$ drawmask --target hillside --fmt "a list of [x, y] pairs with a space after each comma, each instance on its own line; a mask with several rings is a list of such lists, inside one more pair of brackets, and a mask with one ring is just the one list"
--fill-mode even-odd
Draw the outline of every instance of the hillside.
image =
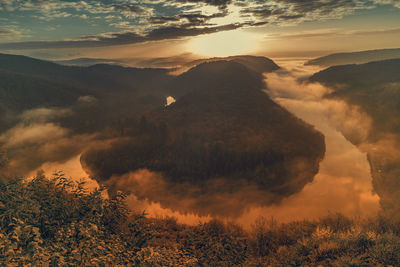
[[[279, 202], [283, 198], [299, 191], [312, 180], [324, 155], [324, 137], [311, 126], [300, 120], [274, 102], [261, 90], [264, 86], [262, 75], [247, 68], [240, 63], [228, 61], [203, 63], [176, 78], [172, 85], [181, 95], [174, 104], [148, 113], [141, 121], [137, 132], [113, 142], [105, 147], [96, 147], [84, 153], [81, 160], [87, 171], [99, 181], [115, 189], [126, 189], [133, 190], [137, 196], [159, 202], [168, 207], [181, 209], [186, 212], [195, 211], [204, 214], [215, 214], [238, 215], [248, 203], [270, 204]], [[162, 174], [162, 180], [166, 183], [163, 194], [143, 189], [139, 185], [131, 184], [123, 178], [110, 178], [115, 175], [141, 170], [145, 169]], [[230, 192], [233, 204], [224, 203], [225, 209], [218, 208], [218, 194], [226, 194]], [[192, 204], [179, 205], [179, 201], [192, 197], [197, 195]], [[251, 197], [244, 193], [248, 187], [255, 187], [257, 193]]]
[[75, 59], [64, 60], [60, 60], [54, 61], [54, 63], [67, 66], [77, 66], [86, 67], [98, 64], [114, 64], [118, 65], [116, 60], [109, 59], [93, 58], [73, 58]]
[[103, 93], [109, 94], [116, 91], [139, 90], [145, 87], [153, 89], [160, 84], [165, 83], [169, 76], [166, 69], [148, 69], [132, 68], [115, 65], [102, 64], [98, 64], [87, 67], [69, 66], [65, 66], [50, 62], [23, 56], [4, 54], [0, 54], [0, 68], [7, 71], [36, 76], [50, 80], [85, 88], [96, 94]]
[[389, 60], [371, 62], [364, 64], [355, 64], [336, 66], [330, 67], [311, 76], [309, 81], [316, 81], [321, 82], [329, 86], [334, 86], [337, 90], [342, 84], [346, 87], [359, 88], [366, 86], [365, 90], [371, 87], [380, 85], [384, 83], [392, 83], [400, 81], [399, 71], [400, 59], [391, 59]]
[[5, 71], [0, 69], [0, 101], [5, 108], [17, 111], [43, 106], [57, 106], [61, 107], [70, 105], [77, 100], [79, 96], [85, 94], [84, 90], [61, 84], [37, 77]]
[[186, 64], [189, 67], [193, 67], [201, 64], [201, 63], [221, 61], [230, 61], [242, 64], [252, 71], [260, 73], [271, 72], [278, 70], [280, 68], [275, 62], [268, 58], [260, 56], [240, 55], [242, 56], [219, 57], [205, 59], [201, 59], [190, 62]]
[[353, 140], [351, 136], [347, 136], [352, 142], [368, 153], [368, 158], [370, 162], [373, 179], [374, 188], [380, 197], [384, 209], [393, 211], [396, 206], [396, 200], [400, 195], [400, 187], [398, 184], [398, 175], [400, 171], [400, 159], [399, 155], [400, 151], [400, 107], [399, 103], [400, 95], [400, 59], [395, 59], [356, 65], [334, 66], [313, 75], [309, 80], [320, 82], [335, 89], [328, 97], [342, 99], [353, 105], [359, 106], [372, 120], [371, 129], [364, 129], [368, 134], [367, 140]]
[[50, 108], [63, 108], [71, 106], [78, 101], [79, 97], [87, 94], [83, 88], [79, 88], [66, 84], [62, 84], [34, 76], [10, 72], [0, 69], [0, 133], [8, 128], [12, 127], [19, 120], [16, 116], [26, 110], [45, 107]]
[[[8, 77], [3, 80], [3, 95], [0, 101], [3, 113], [14, 112], [14, 121], [7, 119], [4, 124], [9, 130], [2, 140], [13, 142], [13, 134], [28, 130], [45, 129], [60, 133], [53, 142], [54, 148], [47, 150], [46, 144], [18, 145], [8, 145], [14, 166], [19, 166], [15, 159], [20, 158], [22, 164], [38, 167], [50, 157], [57, 154], [57, 161], [66, 160], [55, 151], [56, 146], [66, 147], [70, 139], [96, 136], [94, 143], [82, 144], [73, 140], [68, 155], [83, 153], [81, 161], [88, 173], [102, 184], [108, 185], [111, 190], [134, 188], [138, 197], [151, 199], [169, 207], [191, 212], [237, 215], [250, 203], [270, 205], [301, 190], [316, 174], [325, 149], [323, 136], [311, 127], [272, 101], [262, 90], [265, 86], [263, 72], [272, 71], [280, 67], [267, 58], [243, 56], [220, 60], [214, 59], [200, 64], [178, 76], [170, 76], [164, 69], [139, 69], [103, 64], [99, 64], [88, 67], [70, 67], [20, 56], [0, 55], [0, 72]], [[118, 179], [114, 177], [143, 169], [149, 170], [161, 184], [157, 189], [165, 191], [161, 194], [125, 184], [124, 178]], [[46, 108], [45, 112], [56, 112], [61, 107], [68, 111], [59, 116], [53, 116], [37, 121], [21, 121], [25, 112], [38, 108]], [[231, 195], [232, 202], [223, 210], [217, 205], [224, 205], [218, 199], [219, 193]], [[177, 102], [165, 108], [166, 96], [173, 96]], [[194, 198], [193, 203], [183, 207], [178, 203], [189, 198]], [[31, 149], [40, 152], [35, 163]], [[250, 198], [247, 191], [257, 192]], [[192, 190], [177, 190], [183, 186]]]
[[374, 61], [379, 61], [383, 60], [400, 58], [400, 48], [395, 49], [388, 49], [372, 50], [356, 52], [341, 53], [337, 53], [313, 59], [307, 62], [305, 65], [333, 66], [336, 65], [357, 64], [361, 64]]
[[[77, 67], [63, 66], [50, 62], [22, 56], [4, 54], [0, 54], [0, 70], [2, 78], [0, 82], [1, 87], [0, 98], [0, 105], [8, 112], [20, 112], [35, 108], [69, 107], [76, 112], [71, 112], [71, 116], [63, 119], [60, 123], [66, 127], [81, 132], [91, 132], [101, 130], [113, 121], [134, 117], [139, 117], [142, 113], [164, 105], [167, 94], [161, 85], [169, 82], [171, 78], [165, 69], [145, 69], [129, 68], [113, 65], [99, 64], [88, 67]], [[96, 101], [96, 105], [82, 105], [84, 99]], [[90, 122], [90, 126], [86, 123], [85, 122]]]

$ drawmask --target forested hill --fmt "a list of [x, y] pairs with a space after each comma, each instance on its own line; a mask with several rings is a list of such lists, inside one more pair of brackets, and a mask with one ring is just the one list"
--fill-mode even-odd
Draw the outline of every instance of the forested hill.
[[[262, 90], [264, 85], [262, 75], [247, 68], [240, 63], [227, 61], [219, 61], [201, 64], [176, 78], [172, 84], [176, 91], [181, 95], [174, 104], [148, 113], [140, 122], [137, 132], [116, 141], [104, 147], [97, 147], [85, 152], [81, 160], [86, 169], [91, 175], [112, 188], [133, 190], [137, 196], [160, 202], [168, 207], [182, 209], [186, 212], [237, 214], [249, 203], [257, 203], [270, 204], [278, 202], [283, 198], [301, 190], [306, 183], [311, 182], [318, 171], [319, 162], [324, 156], [324, 137], [311, 126], [300, 120], [274, 102]], [[168, 196], [143, 189], [139, 185], [126, 184], [125, 178], [109, 179], [116, 174], [121, 174], [146, 169], [162, 174]], [[248, 186], [256, 188], [257, 193], [251, 197], [243, 195], [237, 198], [234, 205], [218, 201], [218, 194], [232, 194], [232, 199]], [[183, 208], [178, 202], [191, 197], [194, 191], [197, 198]], [[220, 205], [225, 205], [225, 209], [215, 208]]]
[[395, 49], [388, 49], [372, 50], [356, 52], [338, 53], [328, 55], [310, 60], [305, 64], [308, 65], [331, 66], [337, 65], [356, 64], [361, 64], [370, 62], [375, 61], [379, 61], [383, 60], [400, 58], [400, 48]]
[[373, 179], [374, 188], [380, 197], [383, 208], [394, 213], [398, 213], [397, 200], [400, 196], [400, 187], [398, 183], [398, 175], [400, 171], [400, 119], [400, 59], [393, 59], [391, 60], [378, 61], [365, 64], [355, 65], [334, 66], [313, 75], [310, 80], [319, 82], [329, 86], [335, 90], [328, 97], [342, 99], [353, 105], [359, 107], [361, 111], [366, 113], [369, 118], [371, 118], [372, 124], [369, 128], [362, 129], [367, 135], [366, 140], [361, 140], [352, 136], [350, 132], [344, 133], [348, 139], [358, 146], [364, 151], [368, 153]]
[[73, 67], [63, 66], [50, 62], [22, 56], [4, 54], [0, 54], [0, 106], [7, 115], [0, 118], [3, 129], [16, 123], [18, 113], [37, 108], [71, 108], [70, 118], [65, 118], [60, 123], [67, 128], [81, 132], [88, 132], [98, 131], [114, 121], [136, 117], [145, 112], [165, 104], [165, 98], [168, 94], [163, 85], [167, 84], [172, 78], [165, 69], [147, 69], [129, 68], [113, 65], [100, 64], [88, 67]]
[[220, 57], [211, 58], [207, 59], [201, 59], [197, 60], [187, 63], [187, 66], [191, 66], [193, 67], [201, 64], [201, 63], [221, 61], [230, 61], [242, 64], [251, 70], [255, 72], [262, 73], [266, 73], [275, 71], [281, 68], [276, 63], [268, 58], [260, 56], [249, 56], [244, 55], [240, 56]]
[[370, 62], [365, 64], [353, 64], [330, 67], [311, 76], [309, 81], [317, 81], [336, 88], [336, 91], [343, 87], [343, 85], [349, 88], [357, 88], [364, 91], [373, 86], [377, 86], [386, 83], [392, 83], [400, 81], [399, 69], [400, 65], [400, 58], [398, 59], [394, 59]]
[[[235, 57], [201, 63], [181, 75], [171, 76], [166, 69], [141, 69], [102, 64], [88, 67], [70, 67], [26, 57], [2, 54], [0, 58], [0, 71], [4, 78], [0, 81], [2, 125], [6, 134], [1, 135], [13, 164], [19, 170], [33, 169], [53, 160], [64, 161], [73, 155], [83, 154], [80, 161], [93, 178], [113, 189], [134, 190], [137, 196], [150, 199], [172, 208], [190, 212], [238, 215], [250, 203], [269, 205], [301, 190], [316, 174], [325, 149], [323, 136], [311, 126], [300, 120], [271, 100], [262, 90], [265, 86], [263, 72], [270, 72], [280, 68], [268, 58], [245, 56]], [[159, 174], [162, 186], [152, 187], [158, 190], [165, 190], [162, 194], [133, 185], [121, 186], [126, 181], [114, 177], [143, 169]], [[28, 135], [24, 140], [14, 139], [13, 135], [22, 131], [35, 133], [44, 129], [55, 134], [51, 150], [41, 138], [39, 143]], [[223, 210], [219, 195], [231, 194], [232, 202]], [[174, 96], [177, 102], [165, 108], [166, 96]], [[181, 207], [182, 199], [196, 199], [185, 207]], [[57, 148], [68, 149], [68, 154], [57, 153]], [[76, 142], [80, 138], [85, 138], [86, 142]], [[249, 195], [246, 190], [257, 193]]]
[[168, 70], [162, 69], [149, 69], [131, 68], [115, 65], [99, 64], [87, 67], [64, 66], [52, 62], [40, 60], [28, 57], [5, 54], [0, 54], [0, 69], [12, 72], [34, 76], [61, 83], [71, 85], [77, 87], [82, 87], [94, 94], [105, 93], [112, 93], [113, 91], [130, 90], [139, 90], [145, 87], [149, 87], [153, 89], [166, 82], [170, 76], [168, 74]]

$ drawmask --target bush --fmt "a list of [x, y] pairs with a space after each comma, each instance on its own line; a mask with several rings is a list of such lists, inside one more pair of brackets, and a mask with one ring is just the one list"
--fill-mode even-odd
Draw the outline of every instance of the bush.
[[105, 198], [104, 189], [88, 192], [82, 183], [66, 179], [60, 172], [50, 179], [40, 175], [29, 181], [19, 179], [0, 184], [0, 265], [5, 266], [172, 266], [400, 266], [400, 250], [399, 221], [381, 215], [367, 220], [354, 220], [339, 214], [331, 215], [315, 222], [307, 221], [300, 221], [282, 224], [273, 219], [268, 220], [262, 217], [256, 220], [250, 231], [246, 232], [241, 227], [215, 220], [195, 226], [181, 225], [174, 218], [156, 219], [147, 219], [144, 214], [133, 213], [128, 209], [124, 194], [116, 192], [111, 198]]
[[150, 239], [150, 231], [143, 215], [139, 214], [130, 214], [125, 202], [125, 195], [118, 193], [108, 200], [103, 197], [103, 189], [86, 192], [83, 183], [73, 182], [65, 178], [60, 172], [50, 179], [40, 175], [30, 181], [14, 180], [0, 186], [0, 233], [1, 237], [0, 263], [8, 265], [48, 265], [100, 266], [107, 265], [125, 265], [131, 262], [137, 251], [146, 246], [146, 242]]
[[237, 266], [242, 264], [246, 260], [247, 254], [247, 245], [246, 238], [243, 231], [238, 227], [232, 226], [228, 226], [221, 222], [216, 220], [214, 220], [195, 227], [187, 228], [182, 237], [183, 239], [183, 248], [197, 258], [201, 266]]

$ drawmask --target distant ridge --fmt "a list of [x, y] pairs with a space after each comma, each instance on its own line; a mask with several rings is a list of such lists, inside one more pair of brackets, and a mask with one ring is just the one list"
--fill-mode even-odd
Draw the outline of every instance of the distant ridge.
[[116, 60], [112, 59], [92, 58], [73, 58], [75, 59], [66, 60], [62, 60], [52, 61], [54, 62], [61, 65], [70, 66], [77, 66], [86, 67], [98, 64], [108, 64], [119, 65], [123, 65], [122, 63]]
[[355, 52], [341, 53], [337, 53], [313, 59], [305, 63], [305, 65], [332, 66], [336, 65], [357, 64], [361, 64], [370, 62], [383, 60], [400, 58], [400, 48], [396, 48], [394, 49], [387, 49], [371, 50]]
[[363, 64], [352, 64], [336, 66], [333, 66], [314, 74], [309, 78], [311, 82], [319, 82], [334, 88], [338, 91], [344, 89], [343, 85], [345, 85], [347, 89], [349, 88], [361, 90], [361, 92], [365, 92], [367, 88], [385, 83], [396, 83], [400, 82], [400, 58], [398, 59], [392, 59], [379, 61], [375, 61]]
[[201, 59], [193, 61], [188, 63], [187, 66], [192, 67], [200, 64], [205, 62], [226, 61], [231, 61], [242, 64], [251, 70], [258, 73], [272, 72], [281, 68], [272, 60], [268, 58], [260, 56], [238, 55], [239, 56], [221, 57], [217, 57], [205, 59]]

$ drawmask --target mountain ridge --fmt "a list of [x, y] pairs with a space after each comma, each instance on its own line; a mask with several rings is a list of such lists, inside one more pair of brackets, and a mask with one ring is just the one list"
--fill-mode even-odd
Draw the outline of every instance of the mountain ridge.
[[305, 63], [305, 65], [333, 66], [336, 65], [358, 64], [362, 64], [374, 61], [378, 61], [390, 59], [400, 58], [400, 48], [394, 48], [390, 49], [381, 49], [350, 52], [336, 53], [321, 57], [310, 60]]

